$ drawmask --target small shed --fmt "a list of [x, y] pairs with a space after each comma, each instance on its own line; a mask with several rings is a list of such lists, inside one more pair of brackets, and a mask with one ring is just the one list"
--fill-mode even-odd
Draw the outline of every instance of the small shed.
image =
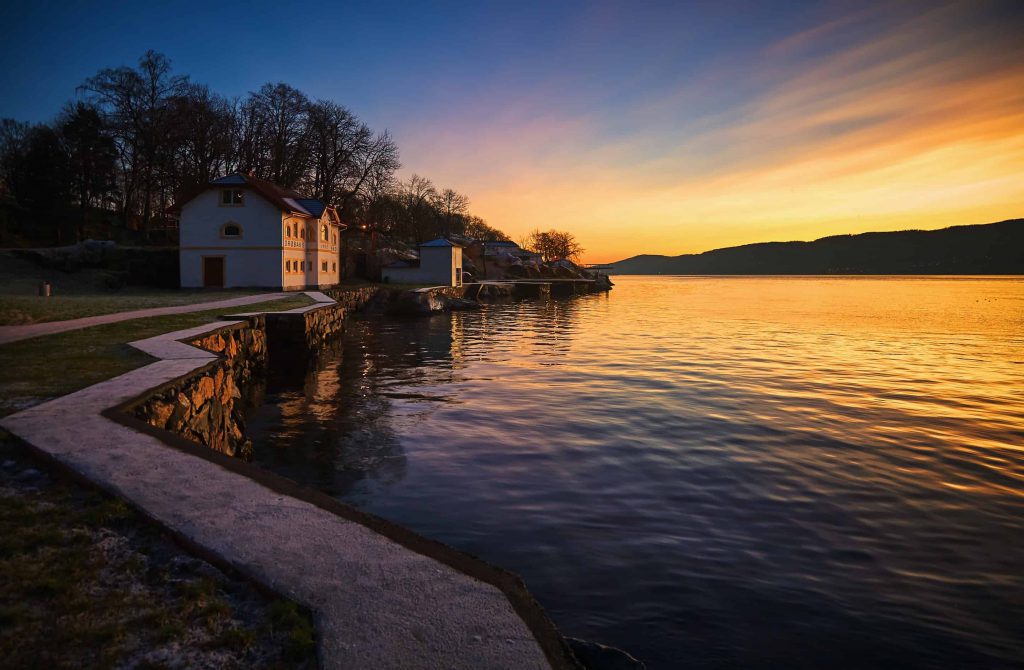
[[382, 269], [382, 277], [385, 281], [393, 283], [427, 284], [437, 286], [461, 286], [463, 278], [463, 247], [443, 237], [418, 245], [419, 261], [402, 261], [390, 264]]

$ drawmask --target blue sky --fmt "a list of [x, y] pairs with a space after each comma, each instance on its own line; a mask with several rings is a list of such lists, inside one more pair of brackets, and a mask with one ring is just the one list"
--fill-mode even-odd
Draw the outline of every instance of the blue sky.
[[312, 96], [340, 99], [371, 121], [389, 122], [417, 115], [417, 106], [434, 110], [495, 90], [518, 91], [559, 76], [573, 81], [559, 105], [607, 104], [628, 107], [628, 100], [614, 98], [668, 85], [728, 55], [755, 47], [777, 32], [801, 27], [802, 3], [779, 3], [786, 10], [764, 8], [755, 13], [743, 7], [749, 3], [517, 3], [375, 3], [369, 4], [230, 2], [119, 3], [45, 2], [7, 4], [0, 12], [5, 38], [0, 45], [0, 89], [8, 92], [0, 106], [1, 114], [28, 120], [47, 120], [83, 80], [103, 67], [134, 63], [145, 50], [154, 49], [170, 56], [177, 69], [227, 95], [242, 95], [268, 81], [288, 81]]
[[[147, 48], [169, 55], [177, 70], [227, 96], [241, 96], [267, 82], [286, 81], [312, 96], [346, 104], [375, 129], [390, 129], [402, 149], [403, 175], [417, 172], [470, 195], [474, 212], [515, 235], [534, 227], [571, 228], [600, 261], [635, 251], [678, 253], [765, 239], [805, 239], [841, 231], [948, 225], [1024, 214], [1024, 188], [1010, 185], [1024, 173], [1023, 131], [1012, 130], [1024, 106], [1024, 2], [767, 2], [335, 3], [6, 3], [0, 10], [0, 116], [40, 122], [50, 119], [84, 79], [104, 67], [133, 64]], [[955, 202], [942, 200], [952, 187], [962, 192]]]

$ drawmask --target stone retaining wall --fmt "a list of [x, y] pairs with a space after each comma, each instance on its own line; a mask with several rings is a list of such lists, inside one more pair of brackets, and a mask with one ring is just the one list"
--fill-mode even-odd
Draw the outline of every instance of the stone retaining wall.
[[245, 438], [243, 409], [260, 401], [268, 354], [264, 316], [250, 316], [242, 323], [223, 327], [188, 343], [223, 356], [191, 375], [155, 390], [153, 394], [132, 409], [135, 415], [155, 427], [169, 431], [228, 455], [246, 457], [251, 454], [251, 443]]
[[347, 311], [357, 311], [362, 308], [379, 294], [384, 288], [377, 286], [368, 286], [357, 288], [341, 288], [327, 289], [322, 292], [328, 296]]
[[363, 307], [377, 295], [378, 287], [367, 287], [356, 289], [334, 289], [324, 292], [337, 301], [299, 310], [245, 316], [243, 322], [220, 327], [187, 343], [222, 357], [192, 374], [160, 387], [128, 411], [154, 427], [169, 431], [227, 455], [248, 458], [251, 454], [251, 442], [245, 438], [244, 409], [261, 403], [268, 366], [272, 357], [276, 366], [303, 365], [343, 330], [345, 315]]

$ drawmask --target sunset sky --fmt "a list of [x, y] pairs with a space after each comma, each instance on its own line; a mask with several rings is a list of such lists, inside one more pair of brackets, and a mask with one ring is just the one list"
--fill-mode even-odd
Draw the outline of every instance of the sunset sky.
[[286, 81], [315, 98], [330, 98], [348, 106], [377, 130], [389, 129], [402, 149], [403, 177], [416, 172], [469, 195], [472, 211], [516, 238], [531, 228], [562, 228], [576, 233], [590, 262], [612, 261], [640, 253], [679, 254], [756, 241], [811, 239], [834, 233], [943, 226], [1024, 217], [1024, 2], [921, 3], [617, 2], [387, 4], [181, 3], [151, 3], [132, 11], [101, 3], [5, 3], [0, 10], [0, 116], [32, 121], [49, 121], [82, 81], [102, 67], [132, 64], [149, 47], [169, 55], [176, 69], [228, 96], [241, 96], [268, 81]]

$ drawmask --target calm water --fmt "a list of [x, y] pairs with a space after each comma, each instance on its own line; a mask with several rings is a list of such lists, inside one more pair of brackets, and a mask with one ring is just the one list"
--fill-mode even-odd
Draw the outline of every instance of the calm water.
[[1024, 665], [1024, 281], [1019, 279], [797, 278], [619, 278], [612, 293], [559, 301], [501, 304], [476, 312], [404, 321], [358, 320], [345, 336], [344, 347], [299, 385], [277, 389], [249, 425], [262, 465], [520, 573], [565, 634], [624, 647], [654, 668], [1005, 667]]

